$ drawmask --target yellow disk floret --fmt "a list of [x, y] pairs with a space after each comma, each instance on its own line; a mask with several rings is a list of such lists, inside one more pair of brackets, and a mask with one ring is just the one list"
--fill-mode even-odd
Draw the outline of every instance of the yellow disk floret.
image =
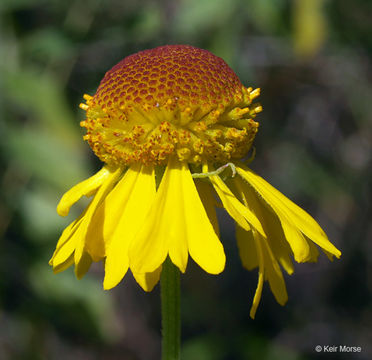
[[245, 88], [231, 69], [222, 59], [205, 50], [183, 45], [171, 45], [144, 51], [127, 57], [107, 72], [94, 96], [85, 95], [86, 104], [81, 104], [81, 108], [87, 111], [87, 118], [80, 124], [87, 129], [86, 139], [95, 153], [103, 162], [114, 165], [129, 165], [133, 163], [154, 164], [164, 164], [172, 153], [181, 161], [198, 164], [204, 161], [223, 162], [242, 157], [249, 151], [258, 128], [258, 123], [254, 121], [255, 115], [263, 109], [260, 105], [252, 102], [259, 94], [259, 89]]

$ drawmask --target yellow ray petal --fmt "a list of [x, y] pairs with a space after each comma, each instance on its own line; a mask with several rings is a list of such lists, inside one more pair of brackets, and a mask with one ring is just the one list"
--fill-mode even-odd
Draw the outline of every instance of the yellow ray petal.
[[263, 243], [262, 249], [263, 247], [263, 254], [265, 266], [265, 275], [266, 275], [272, 292], [276, 300], [279, 304], [283, 306], [288, 300], [288, 296], [285, 283], [282, 272], [276, 259], [269, 246], [267, 240], [260, 236], [262, 245]]
[[[226, 260], [223, 247], [216, 233], [200, 198], [189, 169], [187, 165], [183, 163], [180, 168], [180, 177], [179, 181], [181, 185], [182, 195], [181, 201], [184, 203], [184, 213], [186, 226], [187, 240], [190, 255], [197, 264], [207, 272], [211, 274], [217, 274], [223, 271]], [[205, 200], [210, 203], [211, 199]]]
[[84, 211], [80, 216], [64, 229], [61, 235], [58, 240], [57, 245], [52, 257], [49, 261], [49, 265], [56, 266], [65, 261], [72, 253], [75, 249], [75, 248], [72, 249], [70, 254], [66, 255], [58, 255], [60, 256], [56, 262], [56, 257], [59, 252], [60, 252], [61, 248], [65, 246], [80, 225], [82, 221], [83, 214], [86, 212]]
[[253, 236], [252, 231], [246, 231], [236, 224], [236, 236], [239, 252], [240, 257], [244, 268], [248, 270], [252, 270], [258, 266], [258, 259], [257, 252]]
[[209, 178], [211, 181], [218, 195], [222, 202], [224, 208], [228, 213], [241, 227], [247, 231], [250, 231], [250, 226], [242, 213], [246, 210], [242, 209], [245, 207], [239, 202], [229, 189], [218, 176]]
[[[105, 241], [107, 245], [105, 267], [104, 289], [110, 289], [118, 284], [127, 272], [129, 264], [128, 252], [129, 246], [134, 237], [143, 225], [149, 210], [155, 198], [156, 191], [154, 167], [143, 166], [138, 170], [137, 165], [129, 169], [123, 178], [107, 198], [107, 203], [106, 201], [102, 204], [105, 208], [105, 212], [112, 214], [117, 211], [120, 215], [117, 222], [118, 223], [104, 222], [104, 226]], [[111, 234], [110, 238], [106, 238], [107, 234]], [[105, 226], [109, 226], [106, 231]]]
[[202, 202], [207, 213], [209, 219], [212, 224], [217, 236], [219, 237], [219, 226], [215, 208], [215, 204], [214, 193], [213, 189], [210, 184], [204, 181], [199, 180], [195, 180], [195, 184], [198, 192], [198, 194]]
[[68, 191], [63, 195], [57, 207], [57, 213], [61, 216], [67, 216], [72, 205], [78, 201], [83, 195], [88, 195], [94, 191], [101, 186], [107, 177], [111, 173], [105, 166], [101, 170], [91, 177], [81, 182], [74, 186]]
[[[101, 223], [93, 222], [91, 221], [94, 214], [97, 208], [105, 198], [112, 189], [116, 183], [123, 170], [120, 167], [113, 172], [110, 172], [101, 186], [98, 190], [90, 204], [84, 216], [81, 224], [77, 230], [71, 237], [76, 241], [76, 246], [74, 258], [75, 258], [75, 264], [78, 264], [80, 260], [84, 250], [86, 243], [86, 237], [88, 230], [93, 232], [100, 231]], [[102, 241], [100, 252], [99, 254], [91, 254], [92, 257], [104, 257], [104, 245]]]
[[[247, 231], [250, 230], [250, 224], [260, 233], [264, 236], [266, 236], [261, 224], [254, 213], [248, 208], [243, 205], [235, 196], [219, 176], [211, 176], [210, 179], [216, 191], [222, 202], [225, 209], [230, 215], [241, 227]], [[214, 169], [209, 169], [205, 171], [203, 166], [203, 171], [206, 172]]]
[[184, 206], [182, 202], [182, 190], [180, 187], [180, 166], [178, 162], [174, 167], [170, 160], [164, 174], [157, 192], [154, 201], [142, 228], [134, 238], [129, 251], [130, 264], [131, 270], [135, 273], [150, 273], [156, 270], [164, 261], [169, 253], [174, 264], [184, 273], [187, 264], [188, 254], [186, 235], [186, 227], [184, 213]]
[[260, 243], [258, 234], [255, 229], [252, 229], [252, 232], [255, 243], [256, 249], [258, 255], [259, 271], [258, 282], [256, 290], [250, 311], [250, 316], [253, 320], [254, 319], [262, 294], [265, 272], [265, 266], [262, 247], [261, 243]]
[[108, 194], [97, 207], [97, 208], [91, 219], [91, 224], [87, 230], [85, 249], [90, 253], [94, 261], [96, 261], [105, 256], [107, 246], [110, 241], [119, 221], [122, 216], [123, 207], [131, 193], [141, 167], [140, 163], [131, 167], [122, 178]]
[[[237, 167], [237, 172], [260, 194], [262, 198], [278, 215], [282, 222], [284, 232], [291, 238], [292, 233], [294, 236], [297, 228], [308, 237], [318, 245], [338, 257], [342, 254], [328, 239], [324, 232], [312, 217], [273, 187], [262, 178], [246, 167]], [[298, 247], [297, 251], [301, 251], [301, 246], [305, 246], [303, 240], [296, 245], [294, 242], [291, 246], [296, 256], [296, 252], [293, 246]], [[298, 261], [306, 261], [305, 256], [302, 260], [298, 255], [296, 259]], [[309, 249], [303, 253], [307, 253], [308, 257], [310, 249]]]
[[[310, 256], [310, 248], [308, 243], [305, 239], [300, 231], [295, 227], [291, 221], [275, 208], [274, 209], [280, 220], [282, 229], [283, 229], [286, 241], [289, 243], [294, 254], [296, 261], [300, 262], [304, 262], [309, 260]], [[247, 199], [247, 206], [252, 208], [254, 212], [264, 220], [262, 217], [262, 205], [256, 202], [257, 195]], [[249, 196], [249, 191], [244, 191], [245, 196]], [[242, 183], [237, 180], [236, 183], [238, 186]]]
[[133, 273], [133, 275], [138, 284], [146, 291], [148, 292], [152, 291], [155, 286], [159, 281], [162, 269], [161, 265], [160, 267], [153, 272], [151, 273], [147, 273], [141, 274], [137, 273]]
[[322, 250], [331, 262], [332, 260], [333, 262], [333, 258], [335, 256], [331, 253], [323, 249]]
[[172, 159], [170, 159], [162, 181], [159, 188], [159, 195], [162, 184], [166, 188], [165, 199], [164, 213], [161, 213], [162, 220], [168, 222], [168, 225], [162, 227], [165, 232], [161, 235], [160, 231], [158, 236], [163, 236], [168, 237], [168, 246], [169, 256], [172, 262], [184, 273], [186, 269], [188, 260], [187, 233], [187, 227], [185, 219], [185, 207], [183, 202], [184, 192], [182, 181], [182, 167], [180, 162]]
[[[53, 270], [54, 274], [60, 273], [61, 272], [65, 270], [69, 267], [73, 265], [74, 263], [74, 257], [72, 253], [64, 262], [58, 265], [54, 266], [53, 266]], [[50, 265], [53, 265], [53, 264], [50, 263]]]
[[170, 159], [157, 193], [154, 203], [144, 227], [138, 234], [134, 241], [130, 251], [131, 269], [139, 273], [151, 272], [163, 263], [168, 253], [172, 261], [184, 273], [187, 264], [188, 252], [200, 266], [208, 272], [215, 273], [222, 271], [225, 261], [223, 249], [210, 222], [199, 196], [187, 165], [174, 159]]
[[310, 249], [310, 256], [308, 262], [317, 262], [319, 254], [319, 251], [317, 247], [309, 238], [305, 236], [305, 238], [307, 241], [309, 245]]
[[53, 268], [58, 266], [65, 262], [71, 255], [75, 251], [76, 243], [76, 238], [74, 235], [81, 224], [83, 220], [83, 215], [85, 211], [79, 218], [74, 221], [67, 227], [66, 227], [57, 243], [56, 249], [52, 257], [48, 263], [53, 266]]
[[89, 238], [91, 239], [90, 243], [100, 243], [103, 239], [106, 246], [108, 245], [111, 240], [113, 234], [122, 215], [123, 208], [128, 200], [135, 184], [139, 173], [141, 169], [141, 165], [139, 164], [130, 167], [107, 196], [103, 200], [92, 217], [92, 221], [96, 223], [100, 223], [100, 231], [89, 231]]
[[86, 273], [89, 269], [92, 263], [92, 259], [88, 253], [87, 252], [83, 252], [83, 254], [78, 264], [75, 265], [75, 273], [76, 277], [80, 280]]
[[[261, 249], [263, 258], [262, 259], [264, 266], [260, 273], [264, 273], [263, 277], [259, 279], [259, 284], [262, 288], [263, 284], [260, 284], [260, 280], [267, 278], [272, 292], [279, 304], [284, 305], [288, 299], [286, 288], [283, 276], [278, 263], [266, 239], [256, 232], [247, 232], [237, 226], [237, 236], [239, 248], [239, 252], [242, 260], [243, 266], [249, 270], [251, 270], [259, 265], [259, 260], [257, 254], [257, 250]], [[260, 293], [263, 290], [258, 287], [257, 293], [256, 306], [253, 310], [255, 312], [258, 305]], [[255, 239], [253, 233], [256, 237], [256, 241]], [[257, 248], [257, 243], [259, 247]]]
[[73, 254], [76, 248], [77, 241], [76, 237], [73, 236], [66, 240], [66, 241], [55, 253], [51, 261], [52, 261], [52, 267], [56, 267], [63, 263], [69, 258], [71, 254]]
[[234, 185], [236, 186], [237, 190], [242, 198], [244, 204], [254, 212], [260, 220], [261, 223], [267, 236], [267, 243], [273, 250], [276, 257], [288, 274], [292, 274], [294, 271], [294, 267], [290, 255], [293, 254], [291, 249], [288, 244], [279, 219], [275, 213], [258, 199], [257, 193], [240, 178], [238, 177], [234, 179]]

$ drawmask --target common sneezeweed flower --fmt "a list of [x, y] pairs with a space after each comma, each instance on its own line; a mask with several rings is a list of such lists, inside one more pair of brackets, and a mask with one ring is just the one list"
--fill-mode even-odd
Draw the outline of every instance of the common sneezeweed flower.
[[50, 263], [56, 273], [74, 264], [77, 277], [81, 279], [93, 262], [104, 260], [105, 272], [103, 287], [109, 289], [115, 287], [130, 269], [143, 290], [151, 291], [159, 280], [163, 264], [168, 256], [183, 274], [186, 270], [189, 255], [206, 273], [219, 274], [225, 268], [225, 253], [220, 241], [215, 206], [223, 207], [236, 222], [236, 237], [243, 266], [249, 270], [258, 268], [258, 283], [251, 310], [253, 319], [261, 296], [264, 280], [268, 281], [276, 300], [283, 306], [287, 300], [287, 293], [282, 271], [292, 274], [294, 270], [292, 258], [298, 262], [317, 262], [320, 247], [330, 259], [341, 255], [314, 219], [250, 169], [244, 159], [250, 150], [258, 128], [255, 116], [263, 109], [255, 101], [261, 90], [244, 87], [236, 75], [222, 59], [207, 51], [189, 46], [173, 45], [143, 51], [127, 57], [107, 72], [94, 96], [84, 95], [87, 104], [80, 105], [86, 112], [86, 119], [80, 123], [88, 131], [84, 137], [95, 153], [105, 164], [98, 173], [75, 186], [62, 197], [57, 209], [59, 215], [66, 216], [71, 206], [84, 195], [93, 199], [80, 216], [63, 231]]

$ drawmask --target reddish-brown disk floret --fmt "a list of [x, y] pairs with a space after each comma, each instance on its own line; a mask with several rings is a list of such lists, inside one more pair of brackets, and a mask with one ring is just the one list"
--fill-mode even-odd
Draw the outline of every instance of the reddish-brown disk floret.
[[170, 156], [175, 155], [181, 161], [199, 164], [204, 161], [225, 162], [244, 155], [249, 149], [257, 131], [258, 124], [253, 119], [261, 109], [260, 105], [251, 106], [252, 100], [259, 95], [259, 89], [245, 88], [230, 67], [220, 58], [205, 50], [186, 45], [169, 45], [139, 52], [125, 58], [106, 73], [93, 97], [86, 95], [87, 104], [80, 105], [87, 111], [87, 119], [81, 124], [88, 129], [85, 137], [96, 154], [103, 162], [119, 165], [128, 165], [139, 162], [145, 164], [164, 164]]

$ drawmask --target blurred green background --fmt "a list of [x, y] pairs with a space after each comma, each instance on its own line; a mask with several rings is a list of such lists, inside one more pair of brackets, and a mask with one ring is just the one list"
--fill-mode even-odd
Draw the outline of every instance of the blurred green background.
[[[266, 284], [256, 320], [248, 318], [258, 274], [242, 270], [238, 256], [231, 222], [221, 213], [222, 238], [228, 257], [226, 271], [218, 277], [208, 276], [192, 263], [182, 281], [183, 360], [278, 359], [372, 359], [371, 180], [372, 31], [371, 26], [372, 0], [166, 0], [156, 1], [114, 0], [1, 0], [0, 5], [0, 238], [0, 359], [125, 359], [154, 360], [160, 357], [160, 317], [158, 288], [146, 295], [129, 276], [111, 292], [102, 291], [102, 265], [97, 263], [81, 281], [75, 280], [72, 269], [54, 276], [48, 262], [61, 231], [79, 210], [68, 219], [59, 218], [54, 210], [59, 198], [70, 186], [92, 174], [101, 166], [83, 140], [79, 122], [85, 114], [78, 106], [84, 93], [93, 94], [105, 72], [124, 57], [140, 50], [166, 44], [185, 43], [207, 49], [226, 60], [246, 86], [261, 87], [264, 112], [259, 115], [260, 129], [256, 141], [257, 155], [252, 167], [266, 179], [310, 212], [322, 225], [331, 239], [343, 252], [342, 258], [331, 263], [323, 256], [317, 264], [298, 265], [294, 275], [286, 278], [289, 296], [288, 304], [283, 308], [276, 303]], [[360, 354], [318, 354], [314, 349], [317, 344], [362, 346]]]

